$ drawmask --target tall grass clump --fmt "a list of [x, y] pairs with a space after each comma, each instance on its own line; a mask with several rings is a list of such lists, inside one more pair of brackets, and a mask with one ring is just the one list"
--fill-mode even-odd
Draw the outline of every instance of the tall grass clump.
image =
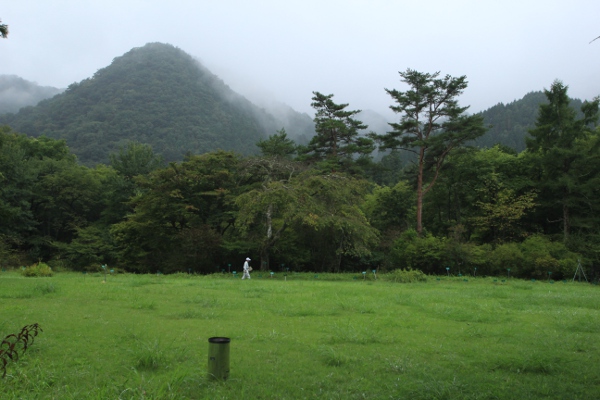
[[379, 275], [381, 280], [388, 281], [398, 283], [403, 283], [426, 282], [428, 277], [420, 270], [407, 269], [396, 269], [391, 272]]
[[22, 275], [26, 277], [49, 277], [53, 276], [53, 272], [51, 268], [47, 264], [42, 262], [39, 262], [30, 266], [29, 266], [22, 270]]

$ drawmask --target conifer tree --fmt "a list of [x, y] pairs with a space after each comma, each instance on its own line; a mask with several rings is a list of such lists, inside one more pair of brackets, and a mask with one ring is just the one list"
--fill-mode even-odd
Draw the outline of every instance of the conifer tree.
[[447, 76], [438, 79], [439, 72], [431, 74], [408, 69], [399, 73], [403, 82], [409, 85], [410, 89], [404, 92], [386, 89], [387, 93], [392, 97], [397, 104], [389, 107], [395, 112], [401, 114], [400, 123], [390, 123], [393, 130], [384, 135], [373, 135], [380, 143], [380, 149], [403, 150], [414, 152], [417, 156], [416, 166], [417, 172], [417, 213], [416, 230], [420, 236], [423, 230], [422, 221], [423, 197], [434, 185], [448, 154], [461, 145], [477, 138], [485, 133], [482, 116], [476, 115], [468, 116], [464, 114], [468, 107], [459, 107], [457, 98], [467, 86], [466, 76], [456, 77]]
[[539, 173], [538, 178], [546, 205], [552, 204], [558, 205], [560, 209], [552, 206], [548, 207], [549, 213], [547, 220], [562, 223], [562, 232], [564, 242], [568, 240], [571, 228], [572, 218], [571, 212], [574, 205], [578, 203], [580, 195], [578, 188], [577, 178], [574, 173], [574, 164], [584, 156], [578, 143], [592, 133], [592, 126], [598, 122], [599, 102], [597, 98], [591, 102], [584, 102], [581, 108], [583, 118], [578, 118], [576, 110], [569, 105], [570, 100], [567, 94], [568, 87], [556, 79], [549, 90], [544, 91], [549, 103], [540, 105], [539, 112], [535, 128], [529, 131], [531, 138], [526, 139], [528, 151], [539, 156]]

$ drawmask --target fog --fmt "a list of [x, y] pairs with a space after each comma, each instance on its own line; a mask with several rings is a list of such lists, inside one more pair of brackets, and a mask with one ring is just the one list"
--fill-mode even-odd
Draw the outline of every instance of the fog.
[[61, 0], [50, 2], [20, 0], [5, 3], [0, 10], [0, 18], [10, 29], [8, 39], [0, 39], [0, 74], [13, 74], [42, 85], [62, 88], [89, 77], [132, 48], [151, 42], [169, 43], [194, 56], [234, 90], [261, 106], [275, 102], [285, 103], [298, 111], [313, 114], [310, 104], [313, 91], [335, 95], [334, 102], [350, 104], [349, 109], [373, 110], [391, 118], [391, 100], [383, 88], [405, 89], [397, 73], [408, 68], [457, 76], [466, 75], [470, 85], [460, 99], [461, 105], [470, 105], [473, 113], [502, 102], [508, 103], [531, 91], [542, 90], [558, 78], [568, 85], [571, 97], [589, 99], [600, 94], [600, 40], [589, 42], [600, 34], [600, 3], [596, 0], [493, 1], [467, 0], [417, 2], [384, 0], [218, 1], [91, 0], [87, 1]]

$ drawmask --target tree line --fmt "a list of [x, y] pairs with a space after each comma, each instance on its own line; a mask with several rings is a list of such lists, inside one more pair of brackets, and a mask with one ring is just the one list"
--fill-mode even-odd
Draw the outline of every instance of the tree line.
[[[573, 273], [579, 261], [593, 274], [599, 263], [600, 220], [598, 216], [600, 179], [598, 100], [583, 103], [578, 111], [569, 102], [566, 85], [557, 80], [544, 93], [548, 101], [541, 105], [525, 149], [519, 153], [500, 144], [482, 149], [466, 146], [487, 132], [481, 115], [471, 115], [457, 101], [467, 85], [466, 78], [409, 70], [399, 73], [407, 91], [387, 90], [399, 119], [386, 134], [374, 134], [356, 117], [360, 110], [350, 110], [348, 104], [336, 104], [332, 94], [312, 93], [316, 134], [307, 145], [297, 145], [283, 129], [258, 142], [260, 156], [246, 156], [226, 151], [187, 155], [183, 161], [166, 163], [146, 144], [131, 142], [110, 156], [110, 163], [89, 167], [80, 165], [63, 140], [21, 135], [7, 126], [0, 128], [0, 261], [5, 268], [42, 259], [57, 268], [84, 270], [106, 264], [132, 272], [187, 272], [206, 273], [236, 270], [247, 255], [254, 259], [256, 270], [359, 271], [367, 269], [418, 269], [431, 274], [452, 273], [562, 279]], [[378, 163], [371, 156], [376, 148], [387, 153]], [[412, 153], [408, 167], [401, 158]]]

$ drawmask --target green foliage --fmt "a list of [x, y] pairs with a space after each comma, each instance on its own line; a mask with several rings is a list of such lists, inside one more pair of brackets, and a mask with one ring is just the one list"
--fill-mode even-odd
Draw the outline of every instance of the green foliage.
[[156, 170], [148, 176], [139, 179], [138, 183], [144, 191], [131, 200], [135, 210], [126, 220], [113, 225], [110, 230], [120, 250], [120, 258], [139, 271], [153, 271], [160, 270], [164, 272], [193, 269], [213, 271], [219, 256], [222, 235], [232, 224], [231, 209], [231, 192], [235, 184], [235, 174], [238, 158], [232, 153], [220, 151], [199, 156], [191, 156], [182, 164], [171, 163], [167, 168]]
[[267, 140], [260, 139], [257, 145], [260, 149], [263, 156], [271, 157], [290, 158], [296, 153], [297, 146], [294, 141], [288, 138], [285, 129], [283, 128], [275, 134], [270, 136]]
[[278, 121], [274, 117], [231, 90], [228, 86], [189, 55], [174, 46], [158, 43], [150, 43], [114, 59], [110, 66], [98, 70], [93, 77], [71, 85], [66, 91], [33, 107], [28, 107], [13, 115], [0, 116], [0, 124], [5, 123], [19, 131], [35, 137], [43, 135], [57, 139], [66, 139], [73, 152], [84, 164], [108, 163], [110, 153], [114, 153], [127, 142], [143, 143], [150, 146], [167, 161], [180, 161], [188, 154], [199, 154], [220, 149], [225, 149], [248, 155], [256, 153], [255, 143], [280, 127], [285, 126], [290, 133], [304, 133], [304, 127], [311, 119], [289, 110], [290, 119], [297, 119], [293, 126]]
[[320, 168], [326, 171], [340, 171], [351, 172], [357, 165], [356, 157], [368, 158], [375, 148], [373, 140], [359, 134], [369, 127], [353, 117], [361, 111], [359, 110], [350, 111], [345, 110], [349, 104], [337, 104], [332, 101], [333, 94], [325, 95], [314, 91], [311, 105], [316, 111], [314, 122], [316, 133], [307, 146], [299, 150], [304, 159], [320, 162]]
[[163, 159], [159, 156], [155, 155], [150, 145], [132, 142], [129, 142], [126, 147], [119, 148], [118, 154], [110, 154], [110, 165], [116, 170], [118, 174], [129, 180], [138, 175], [145, 175], [163, 166]]
[[427, 282], [427, 277], [421, 270], [405, 269], [396, 269], [389, 272], [384, 273], [379, 275], [379, 279], [392, 282], [399, 283], [404, 283]]
[[410, 89], [404, 92], [386, 89], [387, 93], [392, 97], [397, 104], [390, 107], [394, 112], [401, 114], [400, 122], [390, 124], [393, 130], [383, 135], [371, 135], [380, 142], [380, 149], [407, 150], [417, 153], [417, 186], [416, 229], [420, 236], [423, 231], [422, 221], [423, 197], [435, 184], [447, 156], [458, 147], [483, 135], [485, 130], [481, 116], [464, 114], [469, 107], [459, 107], [457, 98], [467, 87], [466, 76], [456, 77], [447, 76], [438, 79], [439, 72], [431, 74], [408, 69], [399, 73], [403, 82], [409, 85]]
[[449, 262], [449, 255], [446, 251], [446, 239], [436, 237], [430, 234], [426, 234], [422, 236], [418, 236], [416, 230], [410, 229], [403, 233], [394, 243], [390, 251], [390, 260], [393, 266], [397, 268], [404, 269], [420, 270], [428, 274], [441, 274], [445, 272], [444, 268]]
[[501, 244], [492, 249], [489, 249], [488, 258], [488, 268], [480, 268], [480, 274], [485, 275], [500, 276], [506, 274], [509, 267], [511, 276], [518, 276], [527, 277], [525, 270], [526, 261], [519, 244], [515, 243], [504, 243], [506, 244]]
[[47, 264], [42, 262], [37, 263], [26, 267], [22, 271], [22, 275], [26, 277], [50, 277], [54, 274], [51, 268]]
[[406, 181], [400, 181], [393, 186], [375, 187], [372, 192], [365, 197], [365, 202], [364, 207], [366, 215], [373, 226], [381, 231], [392, 230], [402, 231], [406, 229], [411, 225], [414, 218], [415, 209], [415, 195], [414, 191]]
[[[590, 149], [589, 140], [594, 141], [594, 132], [592, 128], [597, 124], [600, 115], [598, 98], [591, 102], [584, 102], [581, 108], [582, 118], [578, 117], [576, 110], [571, 106], [567, 93], [568, 87], [557, 79], [545, 93], [549, 103], [541, 105], [535, 128], [530, 130], [531, 139], [527, 139], [527, 151], [533, 154], [531, 159], [536, 163], [536, 177], [544, 200], [540, 212], [546, 215], [548, 221], [553, 221], [561, 223], [547, 224], [546, 233], [557, 233], [562, 231], [563, 241], [567, 243], [573, 228], [590, 228], [578, 222], [578, 217], [590, 214], [591, 198], [596, 197], [596, 193], [590, 192], [587, 183], [600, 175], [597, 163], [590, 164]], [[563, 228], [559, 230], [555, 226]]]
[[526, 276], [541, 279], [550, 277], [548, 273], [551, 273], [553, 279], [563, 279], [576, 271], [578, 255], [569, 251], [563, 242], [550, 241], [547, 237], [540, 235], [533, 235], [525, 240], [520, 246], [523, 257], [523, 266], [520, 276]]

